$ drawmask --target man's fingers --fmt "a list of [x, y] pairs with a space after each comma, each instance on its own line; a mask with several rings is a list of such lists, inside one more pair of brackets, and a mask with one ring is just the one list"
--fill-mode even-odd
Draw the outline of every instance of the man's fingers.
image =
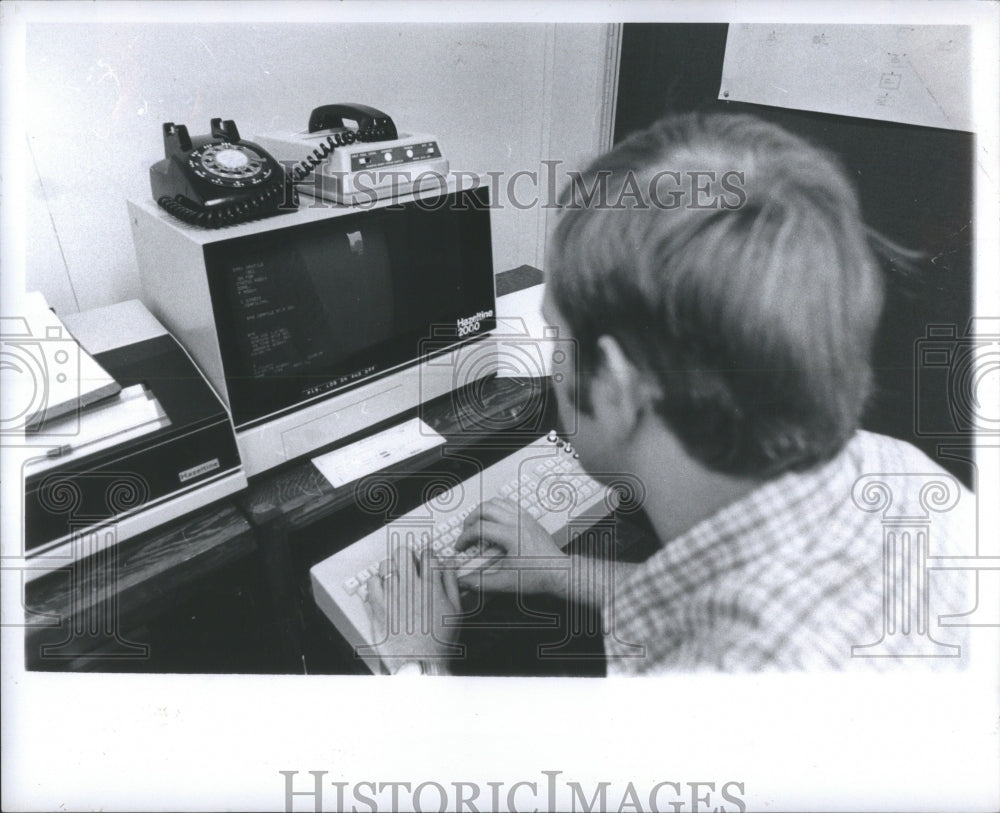
[[483, 519], [495, 521], [501, 521], [506, 518], [513, 518], [517, 516], [518, 509], [516, 502], [503, 498], [497, 497], [480, 504], [471, 511], [462, 524], [467, 528], [472, 527]]
[[470, 551], [477, 554], [492, 553], [497, 553], [505, 555], [514, 555], [518, 550], [518, 524], [512, 523], [483, 520], [477, 527], [465, 530], [454, 544], [455, 549], [459, 551]]
[[457, 574], [455, 570], [442, 570], [442, 579], [445, 592], [453, 609], [458, 610], [461, 608], [461, 597]]
[[413, 584], [419, 575], [416, 555], [412, 549], [404, 544], [400, 543], [395, 548], [392, 554], [392, 562], [394, 575], [407, 584]]
[[364, 604], [372, 621], [376, 637], [384, 636], [387, 624], [387, 604], [385, 592], [380, 578], [376, 576], [367, 580], [363, 594]]
[[465, 528], [453, 544], [453, 547], [460, 552], [473, 545], [479, 542], [480, 538], [479, 530], [478, 526], [474, 527]]
[[519, 507], [517, 502], [507, 498], [500, 497], [496, 497], [482, 504], [484, 518], [499, 521], [509, 517], [516, 517], [519, 511]]
[[367, 589], [365, 598], [368, 603], [375, 606], [385, 606], [385, 591], [381, 577], [373, 577], [368, 579], [366, 583]]
[[473, 542], [477, 541], [480, 530], [484, 523], [506, 524], [515, 527], [518, 521], [518, 508], [516, 503], [504, 498], [497, 497], [480, 504], [466, 518], [463, 523], [463, 531], [453, 545], [458, 550], [462, 550], [470, 546]]

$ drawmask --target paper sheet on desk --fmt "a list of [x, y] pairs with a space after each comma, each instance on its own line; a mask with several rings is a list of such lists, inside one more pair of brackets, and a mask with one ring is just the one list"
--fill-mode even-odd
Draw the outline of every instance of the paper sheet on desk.
[[33, 459], [27, 464], [32, 474], [68, 464], [78, 459], [148, 434], [170, 425], [170, 420], [157, 398], [140, 383], [122, 390], [116, 395], [75, 414], [46, 423], [41, 431], [25, 434], [23, 441], [26, 445], [46, 451], [46, 456]]
[[[543, 283], [497, 298], [497, 326], [493, 334], [498, 343], [499, 362], [498, 377], [525, 377], [538, 378], [551, 374], [551, 345], [556, 331], [547, 324], [541, 309], [545, 287]], [[534, 340], [539, 351], [531, 356], [538, 359], [537, 363], [525, 363], [523, 348], [523, 339]], [[504, 353], [504, 339], [512, 339], [512, 346], [520, 345], [518, 352]]]
[[10, 346], [12, 370], [19, 370], [22, 374], [12, 376], [12, 385], [19, 390], [28, 387], [14, 402], [30, 404], [24, 423], [26, 431], [34, 431], [41, 426], [49, 435], [55, 432], [45, 424], [52, 424], [67, 415], [75, 415], [79, 410], [119, 393], [122, 388], [86, 350], [80, 346], [59, 317], [50, 310], [41, 292], [31, 291], [25, 295], [22, 315], [4, 321], [4, 342]]

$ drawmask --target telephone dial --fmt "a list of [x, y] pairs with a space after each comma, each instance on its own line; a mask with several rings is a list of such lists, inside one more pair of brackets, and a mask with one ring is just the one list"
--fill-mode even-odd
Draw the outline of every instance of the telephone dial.
[[[397, 138], [396, 126], [388, 115], [368, 106], [356, 104], [332, 104], [313, 109], [309, 121], [309, 133], [330, 130], [315, 149], [287, 171], [263, 148], [254, 142], [242, 141], [234, 120], [211, 119], [211, 134], [191, 138], [185, 125], [163, 124], [165, 158], [150, 167], [152, 194], [159, 206], [174, 216], [192, 225], [215, 228], [295, 210], [298, 204], [297, 193], [293, 185], [306, 179], [317, 165], [338, 147], [360, 142], [386, 141]], [[355, 122], [356, 129], [346, 127], [346, 121]]]
[[189, 224], [212, 228], [279, 213], [287, 193], [294, 204], [294, 191], [287, 182], [282, 168], [261, 146], [241, 140], [235, 122], [216, 118], [211, 120], [211, 134], [192, 138], [184, 126], [168, 122], [163, 124], [163, 138], [166, 157], [149, 168], [153, 197], [163, 209]]

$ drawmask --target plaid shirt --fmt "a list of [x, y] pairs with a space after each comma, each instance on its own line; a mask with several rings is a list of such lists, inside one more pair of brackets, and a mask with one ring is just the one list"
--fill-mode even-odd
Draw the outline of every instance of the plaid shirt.
[[[616, 585], [613, 602], [605, 609], [605, 644], [611, 674], [673, 671], [722, 670], [884, 668], [901, 663], [900, 656], [953, 652], [936, 643], [963, 645], [963, 627], [938, 627], [939, 615], [966, 613], [974, 607], [975, 594], [968, 570], [930, 570], [930, 630], [916, 630], [917, 607], [928, 586], [914, 580], [919, 570], [918, 544], [907, 550], [903, 535], [916, 542], [923, 528], [931, 557], [975, 553], [974, 496], [914, 447], [895, 439], [860, 431], [834, 460], [803, 473], [788, 473], [768, 482], [667, 543]], [[909, 559], [913, 625], [904, 633], [904, 559]], [[963, 656], [921, 661], [950, 667], [965, 660]], [[878, 642], [879, 646], [858, 650], [853, 647]]]

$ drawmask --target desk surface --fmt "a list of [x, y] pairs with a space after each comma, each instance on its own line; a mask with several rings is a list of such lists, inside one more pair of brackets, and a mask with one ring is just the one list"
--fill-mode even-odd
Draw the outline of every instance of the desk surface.
[[[29, 668], [39, 668], [43, 661], [57, 660], [72, 668], [70, 661], [84, 653], [101, 651], [113, 658], [112, 651], [118, 650], [120, 657], [146, 657], [131, 647], [119, 645], [127, 630], [143, 626], [168, 611], [179, 595], [227, 565], [255, 554], [256, 546], [251, 525], [235, 507], [224, 501], [192, 513], [176, 521], [119, 544], [53, 572], [27, 585], [25, 598], [26, 616], [26, 655]], [[86, 534], [82, 534], [79, 544], [86, 544]]]
[[[334, 487], [307, 458], [277, 472], [270, 472], [250, 482], [250, 487], [233, 497], [255, 527], [276, 523], [291, 527], [309, 524], [342, 508], [354, 501], [354, 483], [349, 483], [338, 488]], [[537, 415], [528, 414], [532, 407], [543, 403], [548, 385], [545, 381], [515, 378], [497, 378], [476, 385], [476, 416], [482, 420], [509, 421], [523, 413], [526, 420], [538, 419]], [[466, 423], [460, 410], [468, 408], [468, 398], [456, 398], [449, 394], [419, 409], [421, 419], [444, 438], [450, 452], [466, 449], [483, 440], [479, 433], [468, 435], [462, 430]], [[428, 461], [438, 459], [441, 453], [438, 447], [381, 470], [379, 475], [394, 476], [422, 469]], [[538, 435], [550, 428], [539, 424]], [[315, 452], [313, 457], [329, 450]]]

